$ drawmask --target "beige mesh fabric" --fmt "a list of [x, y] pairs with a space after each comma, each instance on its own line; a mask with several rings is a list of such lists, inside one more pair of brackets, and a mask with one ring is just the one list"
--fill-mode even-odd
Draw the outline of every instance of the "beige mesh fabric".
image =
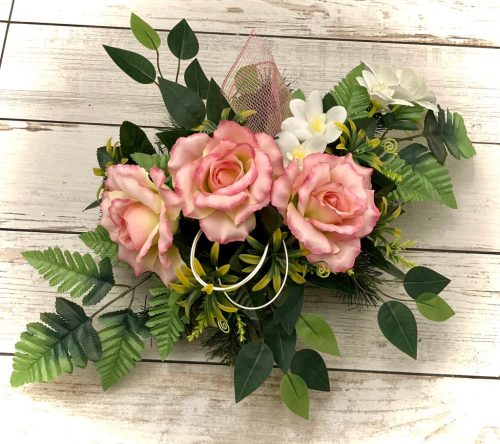
[[269, 46], [269, 42], [256, 36], [252, 32], [246, 42], [239, 55], [225, 79], [222, 85], [222, 92], [235, 112], [240, 112], [254, 109], [257, 113], [249, 119], [246, 125], [255, 132], [264, 132], [274, 137], [280, 130], [281, 121], [290, 116], [289, 105], [291, 95], [275, 63]]

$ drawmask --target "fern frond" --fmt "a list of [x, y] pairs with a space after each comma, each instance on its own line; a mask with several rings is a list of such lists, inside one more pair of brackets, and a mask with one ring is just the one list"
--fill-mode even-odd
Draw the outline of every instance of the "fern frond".
[[13, 372], [11, 378], [11, 386], [17, 386], [34, 382], [50, 381], [63, 373], [72, 373], [73, 366], [85, 367], [88, 360], [95, 361], [101, 357], [101, 346], [98, 335], [91, 322], [82, 308], [73, 302], [59, 297], [56, 301], [56, 313], [42, 313], [40, 317], [43, 323], [38, 322], [28, 324], [26, 331], [21, 334], [21, 339], [16, 345], [16, 351], [13, 362]]
[[445, 116], [444, 110], [440, 108], [438, 116], [438, 125], [445, 145], [452, 156], [458, 159], [463, 157], [467, 159], [473, 157], [476, 153], [476, 152], [468, 136], [462, 116], [456, 112], [452, 114], [448, 109]]
[[119, 381], [122, 377], [126, 376], [141, 358], [141, 353], [144, 347], [143, 342], [136, 331], [137, 317], [132, 311], [127, 309], [115, 312], [107, 313], [101, 316], [100, 321], [107, 326], [98, 333], [102, 344], [102, 356], [100, 360], [96, 362], [96, 368], [101, 376], [103, 389], [106, 390]]
[[37, 270], [43, 278], [49, 281], [49, 285], [56, 287], [58, 292], [62, 293], [67, 292], [74, 297], [78, 297], [83, 296], [83, 305], [90, 305], [95, 304], [102, 300], [114, 285], [114, 280], [110, 258], [105, 258], [100, 261], [98, 266], [89, 254], [82, 255], [77, 252], [62, 251], [61, 249], [56, 247], [41, 251], [27, 251], [22, 253], [23, 257]]
[[85, 245], [95, 252], [97, 255], [103, 259], [106, 257], [110, 258], [113, 265], [117, 263], [118, 248], [117, 244], [110, 240], [109, 234], [105, 228], [101, 226], [97, 226], [95, 230], [87, 232], [80, 234], [79, 238], [85, 243]]
[[347, 111], [347, 117], [350, 119], [357, 119], [367, 117], [370, 104], [370, 98], [366, 89], [358, 83], [357, 79], [361, 74], [366, 65], [360, 64], [348, 73], [346, 77], [342, 79], [340, 83], [330, 92], [337, 104], [343, 106]]
[[149, 300], [149, 307], [148, 314], [150, 318], [145, 324], [150, 330], [151, 334], [155, 337], [160, 356], [162, 360], [166, 359], [170, 352], [173, 345], [179, 338], [181, 334], [186, 328], [179, 316], [180, 306], [176, 303], [179, 298], [179, 295], [165, 287], [158, 287], [150, 290], [151, 297]]

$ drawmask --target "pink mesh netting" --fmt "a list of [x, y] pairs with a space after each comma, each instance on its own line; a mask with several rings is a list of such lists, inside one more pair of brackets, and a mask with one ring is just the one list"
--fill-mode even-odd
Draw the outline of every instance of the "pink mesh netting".
[[254, 110], [258, 113], [248, 119], [247, 126], [255, 132], [264, 132], [274, 137], [280, 130], [281, 122], [291, 115], [289, 109], [290, 93], [275, 63], [269, 46], [269, 42], [256, 36], [252, 31], [238, 57], [226, 77], [222, 85], [222, 92], [235, 112], [241, 112], [247, 110]]

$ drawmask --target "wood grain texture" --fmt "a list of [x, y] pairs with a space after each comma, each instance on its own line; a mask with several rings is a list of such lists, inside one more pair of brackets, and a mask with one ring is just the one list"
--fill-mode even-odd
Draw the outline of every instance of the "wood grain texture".
[[6, 30], [7, 24], [5, 23], [0, 23], [0, 49], [3, 45], [3, 44], [5, 37]]
[[[500, 255], [484, 255], [449, 253], [412, 252], [408, 257], [420, 264], [429, 266], [450, 278], [452, 282], [442, 295], [454, 309], [457, 314], [445, 323], [435, 323], [426, 320], [415, 310], [419, 331], [419, 356], [416, 362], [390, 345], [379, 330], [377, 323], [377, 309], [373, 307], [362, 311], [350, 308], [328, 291], [311, 287], [307, 289], [304, 310], [322, 315], [327, 319], [337, 336], [342, 357], [326, 357], [329, 368], [415, 372], [424, 373], [490, 376], [500, 377], [500, 298]], [[13, 352], [15, 343], [26, 324], [37, 320], [39, 312], [53, 310], [56, 292], [40, 279], [38, 273], [30, 267], [20, 255], [21, 251], [57, 245], [66, 249], [84, 252], [86, 248], [75, 235], [0, 232], [0, 339], [0, 352]], [[203, 350], [197, 342], [180, 344], [169, 359], [202, 362], [206, 360]], [[386, 292], [396, 298], [406, 298], [401, 283], [388, 283], [385, 287]], [[143, 304], [146, 288], [137, 293], [135, 308], [140, 309]], [[131, 283], [129, 272], [122, 271], [117, 277], [117, 282]], [[158, 359], [156, 351], [148, 350], [144, 357]], [[88, 307], [89, 313], [94, 311], [94, 307]], [[126, 306], [128, 298], [122, 302]]]
[[243, 3], [237, 0], [225, 0], [214, 2], [195, 0], [171, 0], [167, 2], [160, 0], [150, 0], [145, 4], [136, 0], [96, 0], [77, 2], [69, 7], [66, 0], [44, 0], [43, 5], [37, 0], [16, 0], [13, 18], [18, 21], [128, 27], [130, 12], [135, 12], [159, 29], [169, 29], [182, 18], [186, 18], [196, 31], [232, 33], [248, 33], [253, 30], [260, 34], [306, 38], [315, 38], [396, 42], [412, 42], [453, 45], [500, 46], [500, 37], [497, 26], [500, 15], [500, 4], [494, 0], [486, 0], [480, 3], [469, 0], [455, 2], [448, 0], [411, 0], [403, 2], [396, 0], [357, 0], [353, 1], [337, 0], [258, 0]]
[[[116, 67], [102, 48], [103, 43], [139, 51], [143, 51], [128, 30], [22, 25], [10, 26], [9, 39], [0, 73], [0, 118], [36, 119], [78, 122], [120, 123], [127, 118], [141, 125], [159, 125], [167, 119], [160, 95], [155, 86], [137, 85]], [[294, 87], [299, 86], [308, 91], [315, 89], [327, 91], [347, 72], [362, 60], [370, 64], [387, 63], [416, 68], [431, 88], [437, 92], [440, 104], [463, 114], [473, 142], [500, 142], [499, 109], [500, 91], [495, 70], [484, 67], [500, 65], [500, 49], [445, 47], [314, 40], [298, 40], [286, 38], [271, 38], [271, 42], [277, 63]], [[201, 41], [200, 61], [205, 71], [220, 82], [230, 68], [243, 44], [245, 36], [204, 35]], [[172, 77], [176, 68], [175, 62], [164, 50], [163, 71], [165, 76]]]
[[0, 0], [0, 20], [8, 20], [12, 3], [12, 0]]
[[[105, 442], [110, 444], [147, 442], [204, 443], [216, 442], [247, 443], [424, 443], [493, 443], [500, 439], [500, 430], [493, 403], [500, 395], [500, 381], [341, 372], [330, 372], [331, 393], [311, 392], [311, 420], [305, 421], [294, 417], [281, 403], [279, 396], [279, 373], [276, 369], [263, 386], [238, 405], [233, 402], [232, 370], [222, 366], [140, 363], [124, 383], [103, 394], [97, 374], [93, 368], [77, 371], [77, 377], [65, 376], [56, 382], [14, 389], [7, 386], [10, 369], [10, 358], [0, 357], [0, 394], [4, 408], [2, 434], [19, 442], [36, 442], [66, 443], [70, 435], [72, 443]], [[27, 411], [29, 416], [29, 428], [26, 423]]]
[[[92, 167], [96, 166], [95, 151], [98, 146], [102, 146], [109, 137], [118, 135], [118, 127], [32, 123], [8, 121], [0, 121], [0, 145], [4, 154], [0, 160], [0, 183], [4, 195], [0, 209], [0, 228], [39, 229], [65, 231], [82, 231], [94, 228], [97, 222], [98, 210], [81, 212], [94, 198], [100, 180], [92, 174]], [[419, 247], [457, 250], [488, 251], [500, 251], [500, 225], [495, 221], [500, 211], [500, 195], [497, 191], [496, 171], [490, 166], [500, 164], [500, 150], [496, 145], [477, 145], [478, 156], [471, 160], [461, 162], [448, 159], [459, 207], [458, 211], [432, 203], [409, 204], [408, 211], [397, 224], [402, 228], [405, 237], [417, 240]], [[147, 130], [149, 135], [154, 139], [154, 130]], [[22, 176], [22, 186], [18, 185]], [[32, 174], [23, 174], [28, 170]]]

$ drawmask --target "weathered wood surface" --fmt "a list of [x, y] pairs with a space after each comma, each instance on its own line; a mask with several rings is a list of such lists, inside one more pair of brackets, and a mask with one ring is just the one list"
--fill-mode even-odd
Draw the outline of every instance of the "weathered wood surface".
[[[99, 179], [92, 175], [92, 167], [96, 165], [95, 148], [102, 146], [109, 137], [118, 135], [118, 127], [15, 122], [17, 121], [0, 121], [0, 145], [4, 154], [0, 160], [0, 173], [3, 179], [3, 197], [0, 209], [0, 228], [37, 229], [67, 231], [84, 231], [95, 227], [98, 214], [97, 210], [81, 212], [94, 198]], [[413, 204], [401, 219], [401, 226], [405, 237], [417, 240], [418, 247], [456, 250], [487, 251], [500, 251], [500, 226], [495, 219], [500, 212], [500, 195], [497, 188], [497, 171], [490, 166], [500, 164], [500, 146], [477, 144], [478, 156], [471, 160], [458, 162], [451, 158], [448, 163], [451, 172], [459, 207], [458, 211], [432, 203]], [[149, 135], [154, 139], [154, 130], [148, 130]]]
[[[326, 357], [329, 368], [394, 371], [500, 377], [500, 297], [500, 255], [412, 252], [408, 257], [420, 264], [430, 266], [450, 278], [452, 282], [443, 294], [457, 314], [446, 323], [434, 323], [426, 320], [415, 310], [419, 331], [419, 354], [417, 362], [404, 355], [387, 342], [379, 330], [376, 318], [376, 307], [360, 311], [341, 303], [331, 292], [311, 287], [307, 289], [304, 310], [322, 314], [335, 331], [341, 352], [341, 357]], [[84, 252], [88, 251], [75, 235], [0, 232], [0, 339], [0, 351], [13, 352], [15, 343], [26, 323], [36, 321], [39, 312], [53, 310], [56, 292], [40, 279], [37, 272], [30, 267], [20, 255], [21, 251], [57, 245], [65, 249]], [[203, 362], [206, 358], [199, 344], [183, 343], [169, 359]], [[401, 283], [391, 283], [384, 288], [386, 292], [396, 298], [405, 298]], [[136, 298], [136, 308], [140, 310], [146, 292], [143, 288]], [[128, 282], [129, 274], [121, 272], [117, 282]], [[158, 359], [156, 351], [150, 349], [146, 354], [147, 358]], [[89, 314], [94, 311], [94, 307], [88, 307]]]
[[2, 437], [15, 437], [17, 442], [23, 442], [80, 443], [96, 442], [131, 443], [185, 443], [198, 442], [265, 443], [291, 442], [304, 443], [423, 443], [495, 443], [500, 439], [500, 429], [494, 404], [500, 396], [500, 381], [424, 376], [413, 376], [355, 373], [339, 371], [330, 372], [331, 393], [311, 392], [311, 418], [308, 422], [294, 417], [279, 402], [279, 374], [276, 369], [266, 384], [239, 405], [234, 405], [232, 389], [232, 371], [228, 367], [169, 363], [140, 363], [135, 370], [123, 383], [104, 394], [99, 385], [98, 375], [94, 369], [77, 370], [74, 377], [64, 376], [56, 382], [13, 389], [7, 386], [10, 368], [10, 358], [0, 356], [0, 397], [9, 407], [2, 412]]
[[7, 25], [6, 23], [0, 23], [0, 49], [3, 45], [4, 40], [5, 36], [5, 33]]
[[34, 22], [129, 27], [130, 11], [134, 11], [159, 29], [170, 29], [182, 18], [187, 18], [195, 31], [246, 34], [253, 30], [260, 34], [291, 37], [378, 41], [383, 42], [411, 42], [452, 45], [500, 46], [500, 37], [497, 19], [500, 13], [500, 4], [494, 0], [484, 0], [479, 4], [471, 0], [457, 2], [449, 0], [411, 0], [402, 2], [397, 0], [359, 0], [355, 1], [335, 0], [285, 0], [259, 0], [244, 2], [236, 0], [208, 1], [196, 0], [151, 0], [146, 3], [135, 0], [99, 0], [76, 2], [69, 9], [66, 0], [44, 0], [44, 8], [33, 8], [33, 0], [16, 0], [13, 20]]
[[[0, 20], [8, 20], [12, 2], [12, 0], [0, 0]], [[3, 30], [2, 32], [0, 27], [0, 30], [3, 34]]]
[[[166, 120], [165, 109], [158, 91], [154, 85], [138, 85], [115, 66], [102, 48], [102, 43], [144, 52], [128, 30], [13, 24], [9, 30], [9, 41], [0, 72], [0, 118], [33, 119], [116, 124], [128, 119], [142, 125], [159, 125]], [[306, 92], [315, 89], [327, 91], [347, 72], [361, 61], [374, 64], [383, 63], [414, 67], [437, 92], [440, 104], [462, 113], [474, 142], [500, 143], [499, 109], [500, 95], [496, 70], [490, 67], [500, 65], [500, 49], [451, 47], [330, 41], [309, 39], [270, 38], [277, 63], [294, 86], [299, 84]], [[203, 35], [199, 58], [204, 69], [220, 82], [234, 61], [246, 38], [226, 35]], [[173, 77], [176, 67], [176, 62], [164, 50], [163, 75]]]

